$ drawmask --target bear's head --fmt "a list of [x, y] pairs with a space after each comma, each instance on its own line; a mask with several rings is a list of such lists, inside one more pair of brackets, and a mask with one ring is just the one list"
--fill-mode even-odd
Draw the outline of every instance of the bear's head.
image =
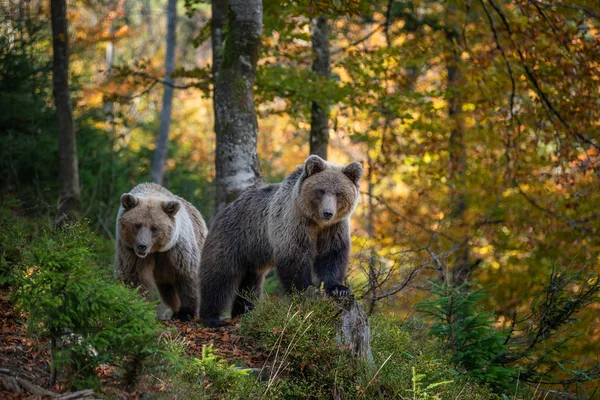
[[354, 211], [359, 199], [359, 183], [363, 173], [363, 169], [360, 163], [356, 162], [343, 166], [330, 163], [315, 155], [311, 155], [306, 159], [302, 174], [299, 180], [299, 193], [297, 199], [301, 212], [307, 217], [322, 226], [329, 225], [345, 219]]
[[128, 247], [132, 249], [138, 257], [143, 258], [149, 254], [168, 250], [172, 244], [176, 229], [175, 217], [181, 206], [178, 200], [165, 201], [137, 196], [130, 193], [124, 193], [120, 199], [123, 210], [120, 215], [118, 222], [120, 240]]

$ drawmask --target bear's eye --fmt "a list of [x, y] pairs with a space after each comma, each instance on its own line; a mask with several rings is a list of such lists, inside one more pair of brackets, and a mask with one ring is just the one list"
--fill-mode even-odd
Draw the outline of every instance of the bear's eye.
[[159, 229], [155, 226], [153, 226], [152, 225], [151, 230], [152, 233], [156, 233], [158, 230]]
[[317, 194], [320, 196], [324, 196], [325, 194], [325, 190], [321, 189], [319, 189], [318, 191], [317, 189]]
[[141, 229], [142, 225], [143, 224], [138, 223], [134, 225], [134, 228], [137, 230]]

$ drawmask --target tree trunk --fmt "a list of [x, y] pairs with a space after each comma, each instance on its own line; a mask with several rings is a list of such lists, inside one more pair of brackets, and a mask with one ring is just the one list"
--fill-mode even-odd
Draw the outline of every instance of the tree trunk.
[[[368, 192], [367, 200], [368, 200], [366, 229], [368, 238], [373, 244], [375, 233], [375, 223], [374, 221], [375, 207], [373, 195], [374, 183], [373, 175], [374, 161], [370, 155], [371, 145], [371, 138], [367, 136], [367, 149], [366, 154], [368, 171], [366, 176]], [[369, 290], [368, 295], [369, 301], [367, 311], [369, 317], [374, 312], [377, 299], [377, 290], [379, 277], [375, 267], [376, 258], [377, 254], [371, 244], [368, 268], [368, 276]]]
[[223, 59], [223, 53], [224, 31], [227, 20], [228, 0], [213, 0], [211, 4], [212, 8], [211, 28], [212, 50], [212, 57], [213, 61], [212, 68], [213, 92], [214, 131], [217, 138], [221, 135], [219, 122], [216, 116], [217, 110], [216, 111], [217, 105], [215, 99], [216, 86], [219, 73]]
[[60, 192], [57, 222], [61, 224], [68, 220], [75, 220], [79, 217], [80, 209], [80, 189], [79, 184], [77, 150], [69, 85], [69, 50], [66, 11], [66, 0], [51, 0], [51, 17], [53, 41], [53, 89], [58, 125], [59, 179]]
[[[459, 227], [460, 231], [464, 231], [465, 225], [464, 216], [468, 206], [466, 195], [466, 178], [467, 160], [464, 136], [464, 117], [462, 109], [463, 103], [461, 92], [465, 83], [465, 79], [460, 67], [461, 61], [458, 44], [460, 29], [456, 21], [455, 10], [452, 6], [448, 6], [448, 13], [446, 17], [446, 36], [450, 49], [446, 59], [447, 81], [448, 116], [452, 126], [449, 141], [450, 165], [450, 181], [452, 186], [451, 201], [451, 220]], [[466, 240], [457, 251], [456, 256], [452, 269], [452, 281], [454, 285], [459, 285], [470, 280], [470, 249]]]
[[142, 0], [141, 15], [147, 30], [148, 42], [152, 42], [153, 30], [152, 21], [152, 17], [151, 0]]
[[[315, 57], [312, 66], [312, 72], [329, 80], [330, 74], [330, 64], [329, 33], [328, 20], [326, 15], [320, 15], [312, 20], [311, 25], [311, 38], [313, 50]], [[326, 160], [328, 147], [329, 135], [328, 116], [329, 118], [329, 107], [327, 102], [320, 103], [313, 101], [311, 107], [310, 155], [317, 155]]]
[[172, 75], [175, 70], [176, 25], [177, 15], [177, 0], [168, 0], [167, 11], [167, 30], [166, 47], [164, 88], [163, 97], [163, 105], [161, 110], [159, 134], [154, 157], [151, 176], [154, 182], [162, 185], [164, 176], [164, 171], [168, 153], [169, 132], [171, 123], [172, 105], [174, 89], [172, 85], [173, 82]]
[[253, 89], [262, 29], [262, 0], [231, 0], [229, 8], [229, 22], [227, 36], [224, 46], [222, 62], [215, 88], [215, 113], [216, 123], [219, 127], [216, 138], [216, 199], [215, 212], [220, 211], [225, 205], [233, 200], [244, 190], [262, 181], [257, 153], [258, 123], [253, 98]]

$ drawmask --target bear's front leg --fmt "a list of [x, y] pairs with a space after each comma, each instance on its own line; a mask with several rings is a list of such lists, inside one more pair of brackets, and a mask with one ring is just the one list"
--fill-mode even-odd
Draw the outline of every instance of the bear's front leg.
[[289, 294], [292, 290], [303, 291], [312, 285], [312, 278], [311, 273], [315, 255], [314, 247], [307, 244], [303, 246], [297, 246], [283, 247], [275, 250], [274, 258], [277, 274], [284, 288]]
[[320, 281], [324, 283], [324, 287], [327, 294], [331, 296], [347, 296], [351, 294], [351, 289], [343, 285], [346, 269], [349, 262], [350, 250], [350, 240], [349, 229], [347, 221], [343, 221], [329, 228], [320, 234], [317, 243], [317, 250], [318, 254], [314, 264], [314, 270]]
[[186, 250], [190, 248], [189, 246], [183, 246], [177, 245], [166, 253], [160, 253], [162, 262], [157, 267], [156, 276], [163, 274], [166, 279], [170, 279], [173, 284], [174, 291], [179, 303], [176, 308], [173, 308], [174, 313], [173, 318], [185, 321], [190, 321], [198, 316], [200, 298], [199, 293], [200, 288], [199, 279], [199, 268], [200, 256]]
[[200, 301], [199, 292], [199, 283], [197, 278], [192, 280], [189, 276], [184, 278], [180, 278], [176, 284], [177, 289], [181, 303], [179, 310], [174, 314], [174, 318], [184, 321], [190, 321], [197, 317], [198, 315]]

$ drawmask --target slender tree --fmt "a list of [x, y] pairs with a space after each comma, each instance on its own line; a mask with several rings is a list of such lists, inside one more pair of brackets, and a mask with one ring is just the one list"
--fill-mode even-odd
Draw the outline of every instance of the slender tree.
[[[449, 140], [450, 166], [450, 178], [452, 183], [451, 212], [450, 216], [453, 222], [459, 226], [464, 225], [465, 214], [467, 207], [466, 187], [465, 183], [467, 164], [466, 147], [464, 135], [464, 116], [462, 108], [464, 101], [461, 94], [466, 81], [461, 69], [461, 61], [459, 48], [460, 30], [456, 15], [457, 7], [452, 4], [447, 5], [445, 35], [449, 48], [446, 57], [446, 63], [447, 81], [446, 96], [448, 103], [448, 118], [451, 125], [451, 130]], [[470, 249], [466, 239], [457, 251], [452, 270], [452, 276], [448, 277], [457, 285], [470, 280], [471, 267], [470, 260]]]
[[51, 18], [53, 41], [53, 92], [55, 103], [58, 126], [59, 178], [60, 195], [58, 205], [58, 216], [57, 221], [60, 225], [67, 220], [73, 220], [78, 218], [80, 210], [80, 194], [77, 153], [72, 107], [69, 88], [69, 56], [68, 25], [66, 15], [66, 0], [51, 0]]
[[161, 110], [159, 134], [156, 149], [154, 155], [152, 170], [151, 175], [154, 182], [159, 184], [163, 184], [164, 172], [165, 166], [168, 154], [168, 148], [169, 134], [171, 122], [172, 106], [174, 88], [172, 75], [175, 70], [176, 27], [177, 15], [177, 0], [168, 0], [167, 11], [167, 27], [164, 86], [163, 99], [163, 105]]
[[[212, 50], [212, 57], [213, 61], [212, 68], [213, 87], [216, 89], [217, 80], [223, 59], [223, 53], [224, 31], [227, 20], [228, 0], [213, 0], [211, 4], [212, 6], [211, 30]], [[213, 109], [215, 117], [214, 124], [214, 130], [217, 137], [220, 135], [220, 129], [216, 115], [216, 105], [214, 93], [213, 94]]]
[[258, 126], [253, 97], [253, 89], [262, 29], [262, 0], [230, 0], [229, 5], [229, 19], [227, 35], [223, 51], [223, 59], [216, 84], [214, 97], [216, 122], [219, 128], [216, 137], [216, 212], [220, 211], [225, 205], [233, 200], [244, 190], [262, 180], [257, 153], [257, 144]]
[[[105, 53], [106, 71], [106, 75], [109, 79], [113, 72], [115, 52], [115, 42], [112, 38], [107, 41], [106, 51]], [[107, 100], [104, 105], [104, 110], [106, 117], [106, 125], [108, 130], [111, 131], [114, 129], [114, 102], [111, 100]], [[115, 21], [111, 17], [109, 32], [111, 36], [115, 33]], [[116, 8], [112, 1], [107, 5], [111, 8], [114, 8], [116, 11]]]
[[[311, 38], [313, 51], [315, 55], [312, 67], [314, 73], [327, 79], [330, 77], [330, 60], [328, 19], [326, 15], [320, 15], [312, 20], [311, 25]], [[329, 138], [329, 129], [328, 124], [329, 118], [329, 107], [327, 102], [320, 102], [313, 101], [311, 107], [310, 153], [317, 155], [326, 160]]]

